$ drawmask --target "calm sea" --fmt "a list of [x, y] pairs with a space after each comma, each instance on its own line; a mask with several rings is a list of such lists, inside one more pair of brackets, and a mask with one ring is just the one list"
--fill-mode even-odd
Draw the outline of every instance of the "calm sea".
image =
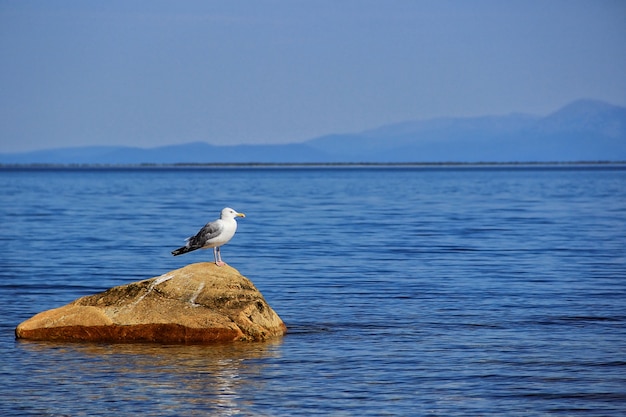
[[[0, 359], [0, 416], [289, 416], [298, 415], [367, 416], [542, 416], [614, 416], [626, 414], [626, 166], [355, 168], [0, 169]], [[114, 286], [159, 275], [190, 263], [212, 260], [211, 251], [200, 251], [174, 258], [169, 253], [228, 205], [246, 214], [233, 241], [221, 250], [224, 260], [252, 280], [291, 330], [283, 339], [271, 343], [198, 346], [33, 343], [14, 340], [14, 326], [37, 313]]]

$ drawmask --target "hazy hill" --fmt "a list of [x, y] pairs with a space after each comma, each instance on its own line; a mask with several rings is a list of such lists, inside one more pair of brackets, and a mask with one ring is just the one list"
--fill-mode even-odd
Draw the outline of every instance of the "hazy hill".
[[326, 136], [310, 140], [306, 144], [327, 153], [340, 160], [357, 160], [377, 162], [405, 162], [416, 161], [427, 162], [458, 161], [462, 162], [555, 161], [626, 160], [626, 108], [591, 100], [579, 100], [545, 117], [541, 117], [519, 114], [470, 118], [444, 118], [395, 124], [355, 134]]
[[519, 114], [465, 118], [441, 118], [392, 124], [354, 134], [329, 135], [312, 139], [305, 142], [285, 145], [255, 145], [215, 146], [200, 142], [145, 149], [129, 147], [91, 147], [56, 149], [14, 154], [0, 154], [0, 163], [13, 164], [47, 163], [52, 164], [100, 164], [265, 162], [269, 163], [296, 162], [532, 162], [555, 161], [626, 161], [626, 108], [592, 100], [578, 100], [544, 117]]
[[302, 144], [216, 146], [201, 142], [195, 142], [186, 144], [149, 148], [126, 147], [120, 146], [110, 146], [63, 148], [12, 154], [0, 154], [0, 163], [9, 164], [141, 164], [214, 163], [261, 162], [273, 163], [296, 162], [316, 162], [329, 159], [325, 153]]

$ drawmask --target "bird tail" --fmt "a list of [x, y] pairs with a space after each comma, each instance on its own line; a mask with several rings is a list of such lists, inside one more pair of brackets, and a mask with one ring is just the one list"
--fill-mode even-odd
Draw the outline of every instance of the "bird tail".
[[173, 256], [177, 256], [188, 252], [193, 250], [193, 249], [187, 246], [183, 246], [171, 252]]

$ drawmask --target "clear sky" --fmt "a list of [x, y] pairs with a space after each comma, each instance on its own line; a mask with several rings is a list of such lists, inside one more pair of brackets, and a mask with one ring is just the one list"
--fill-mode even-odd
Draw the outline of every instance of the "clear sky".
[[626, 106], [626, 0], [478, 0], [474, 1], [366, 0], [255, 1], [63, 0], [0, 0], [0, 153], [56, 147], [107, 144], [121, 144], [144, 147], [196, 141], [219, 144], [299, 142], [319, 135], [359, 131], [394, 122], [444, 116], [469, 116], [518, 112], [544, 115], [578, 98], [594, 98]]

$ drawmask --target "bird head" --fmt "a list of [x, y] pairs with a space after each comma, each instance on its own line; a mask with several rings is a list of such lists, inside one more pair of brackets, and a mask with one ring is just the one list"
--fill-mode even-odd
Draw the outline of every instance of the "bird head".
[[239, 213], [233, 209], [228, 207], [226, 207], [221, 211], [221, 215], [220, 218], [222, 219], [240, 217], [245, 217], [245, 213]]

